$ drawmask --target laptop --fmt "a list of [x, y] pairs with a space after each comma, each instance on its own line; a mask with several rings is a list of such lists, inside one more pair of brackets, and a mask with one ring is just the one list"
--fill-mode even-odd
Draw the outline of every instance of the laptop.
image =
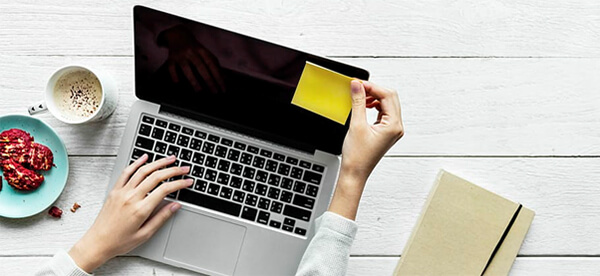
[[141, 6], [134, 6], [135, 94], [138, 99], [132, 106], [110, 182], [111, 186], [125, 167], [146, 152], [152, 161], [171, 155], [178, 156], [174, 166], [191, 166], [190, 174], [181, 177], [194, 179], [193, 186], [168, 195], [162, 204], [174, 201], [180, 202], [182, 207], [152, 238], [131, 253], [156, 261], [210, 275], [293, 275], [315, 231], [314, 222], [327, 208], [338, 175], [342, 144], [349, 125], [349, 119], [343, 125], [291, 104], [295, 89], [307, 61], [352, 77], [368, 80], [368, 72], [359, 68]]

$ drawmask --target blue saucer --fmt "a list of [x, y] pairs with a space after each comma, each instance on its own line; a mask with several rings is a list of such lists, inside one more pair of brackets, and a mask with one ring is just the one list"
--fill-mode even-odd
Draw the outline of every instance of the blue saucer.
[[46, 209], [52, 205], [61, 194], [67, 182], [69, 168], [67, 151], [64, 144], [53, 129], [45, 123], [38, 119], [32, 117], [21, 115], [6, 115], [0, 117], [0, 132], [13, 128], [18, 128], [30, 133], [34, 137], [34, 141], [50, 148], [53, 153], [55, 167], [47, 171], [40, 171], [46, 179], [36, 191], [26, 192], [17, 191], [9, 185], [2, 176], [2, 189], [0, 192], [0, 216], [12, 218], [21, 218], [34, 215]]

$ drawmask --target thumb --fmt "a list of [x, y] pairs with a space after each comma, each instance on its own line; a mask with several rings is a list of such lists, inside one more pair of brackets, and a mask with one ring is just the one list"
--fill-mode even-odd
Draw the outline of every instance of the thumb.
[[350, 125], [362, 125], [366, 123], [366, 93], [363, 84], [358, 80], [351, 80], [351, 86], [352, 108], [351, 121]]

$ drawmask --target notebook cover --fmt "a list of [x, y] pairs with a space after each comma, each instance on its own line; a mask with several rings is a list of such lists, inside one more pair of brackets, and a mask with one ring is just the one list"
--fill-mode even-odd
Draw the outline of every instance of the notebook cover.
[[483, 275], [496, 275], [504, 271], [509, 271], [518, 250], [533, 216], [531, 210], [524, 208], [519, 208], [520, 204], [508, 200], [447, 172], [441, 171], [431, 192], [406, 246], [396, 269], [393, 275]]

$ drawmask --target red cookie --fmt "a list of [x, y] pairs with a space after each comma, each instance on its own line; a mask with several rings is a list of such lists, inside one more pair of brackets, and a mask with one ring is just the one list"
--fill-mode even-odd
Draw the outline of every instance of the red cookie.
[[11, 158], [3, 160], [1, 164], [2, 169], [4, 177], [9, 185], [18, 190], [27, 191], [31, 191], [37, 189], [41, 184], [44, 180], [44, 176], [32, 170], [26, 168], [21, 165]]
[[27, 165], [30, 169], [37, 170], [42, 170], [46, 171], [51, 169], [53, 165], [53, 154], [51, 150], [47, 147], [43, 145], [36, 143], [32, 143], [31, 146], [20, 155], [16, 161], [24, 165]]
[[29, 133], [20, 129], [10, 129], [0, 133], [0, 143], [11, 143], [30, 144], [34, 139]]

